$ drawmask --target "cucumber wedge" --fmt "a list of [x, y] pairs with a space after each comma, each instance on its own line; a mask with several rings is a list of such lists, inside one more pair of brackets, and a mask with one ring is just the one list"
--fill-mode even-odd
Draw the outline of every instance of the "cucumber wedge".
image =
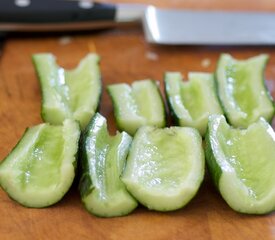
[[80, 133], [79, 125], [75, 121], [69, 120], [65, 120], [62, 126], [52, 126], [47, 123], [38, 125], [27, 129], [25, 133], [19, 142], [8, 156], [1, 162], [0, 169], [0, 182], [1, 186], [8, 194], [12, 198], [24, 206], [38, 208], [49, 206], [59, 201], [69, 189], [75, 177], [76, 158], [75, 156], [77, 152]]
[[80, 185], [80, 191], [82, 200], [87, 210], [92, 214], [103, 217], [112, 217], [125, 215], [134, 210], [137, 206], [136, 200], [127, 192], [126, 188], [120, 178], [120, 176], [124, 168], [126, 158], [132, 139], [126, 132], [119, 133], [115, 136], [109, 136], [107, 129], [106, 119], [98, 113], [97, 113], [86, 128], [81, 144], [81, 153], [82, 169]]
[[206, 132], [208, 120], [208, 116], [211, 114], [221, 114], [223, 113], [218, 100], [216, 93], [214, 79], [213, 74], [205, 73], [193, 72], [188, 74], [189, 82], [183, 82], [181, 74], [178, 72], [166, 72], [165, 75], [165, 91], [168, 104], [171, 114], [176, 124], [182, 126], [194, 127], [199, 131], [202, 136], [204, 136]]
[[122, 181], [126, 184], [127, 188], [137, 200], [150, 209], [161, 211], [170, 211], [178, 209], [187, 204], [194, 196], [198, 190], [204, 175], [204, 153], [202, 147], [202, 140], [198, 131], [192, 128], [175, 127], [160, 129], [148, 126], [143, 126], [137, 132], [132, 143], [125, 170], [122, 177]]
[[214, 181], [222, 196], [231, 208], [239, 212], [253, 214], [262, 214], [267, 213], [275, 209], [275, 133], [269, 124], [262, 117], [257, 121], [244, 130], [231, 128], [226, 122], [224, 116], [220, 115], [213, 115], [209, 117], [208, 133], [206, 137], [206, 154], [207, 164]]
[[117, 125], [119, 129], [127, 132], [132, 135], [133, 135], [140, 126], [147, 125], [160, 127], [164, 127], [166, 123], [165, 118], [165, 109], [159, 89], [157, 82], [152, 80], [142, 80], [133, 82], [131, 86], [127, 84], [114, 84], [108, 86], [108, 92], [112, 100], [114, 108], [114, 112]]
[[55, 58], [52, 54], [37, 54], [33, 55], [33, 60], [40, 82], [42, 94], [42, 106], [41, 115], [44, 121], [53, 124], [61, 124], [67, 118], [79, 121], [81, 129], [85, 128], [89, 121], [96, 111], [98, 107], [101, 93], [101, 79], [99, 67], [99, 57], [95, 54], [88, 54], [74, 70], [65, 70], [57, 65]]
[[237, 60], [228, 54], [221, 54], [216, 71], [216, 77], [218, 88], [218, 92], [221, 103], [229, 123], [235, 127], [247, 128], [252, 123], [257, 121], [260, 117], [264, 117], [267, 121], [271, 121], [274, 114], [274, 107], [272, 99], [265, 86], [264, 77], [264, 71], [268, 58], [268, 56], [264, 54], [245, 60]]

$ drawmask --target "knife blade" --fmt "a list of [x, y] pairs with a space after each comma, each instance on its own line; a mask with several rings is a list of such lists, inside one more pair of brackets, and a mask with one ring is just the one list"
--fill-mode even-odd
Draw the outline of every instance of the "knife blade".
[[151, 6], [146, 9], [143, 22], [146, 38], [148, 42], [163, 44], [187, 44], [198, 45], [198, 44], [209, 45], [275, 45], [275, 14], [271, 13], [249, 12], [236, 12], [214, 11], [201, 11], [179, 10], [155, 9], [157, 8]]
[[122, 23], [128, 23], [137, 22], [142, 23], [146, 40], [151, 43], [160, 44], [168, 44], [213, 45], [275, 45], [275, 14], [271, 13], [251, 12], [200, 11], [167, 9], [159, 9], [153, 6], [149, 6], [133, 4], [119, 4], [115, 5], [96, 3], [89, 1], [47, 0], [49, 1], [39, 0], [0, 0], [0, 31], [63, 31], [86, 30], [109, 27]]

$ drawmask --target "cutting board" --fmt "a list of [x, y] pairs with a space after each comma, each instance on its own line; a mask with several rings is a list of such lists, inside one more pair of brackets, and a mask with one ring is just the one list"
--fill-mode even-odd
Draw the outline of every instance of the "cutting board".
[[[220, 53], [227, 52], [240, 59], [247, 58], [262, 53], [269, 53], [270, 59], [265, 74], [268, 86], [275, 98], [275, 47], [250, 47], [162, 46], [150, 45], [145, 42], [141, 27], [124, 27], [110, 30], [66, 35], [40, 35], [10, 36], [5, 43], [0, 62], [0, 158], [3, 159], [17, 142], [24, 132], [25, 128], [42, 122], [40, 115], [41, 95], [38, 82], [31, 59], [32, 54], [42, 52], [50, 52], [56, 55], [59, 64], [68, 69], [75, 67], [79, 60], [89, 52], [97, 52], [101, 57], [101, 68], [104, 87], [100, 112], [108, 119], [110, 132], [114, 134], [116, 130], [111, 102], [106, 92], [106, 85], [113, 83], [126, 82], [130, 83], [135, 80], [150, 78], [159, 80], [163, 91], [163, 71], [180, 71], [186, 77], [188, 72], [193, 71], [213, 72], [215, 68]], [[196, 197], [184, 208], [175, 212], [163, 213], [148, 210], [141, 206], [128, 216], [108, 219], [100, 218], [90, 215], [84, 208], [81, 202], [76, 183], [59, 203], [51, 207], [43, 209], [29, 209], [21, 206], [9, 198], [4, 191], [0, 190], [0, 239], [113, 239], [166, 239], [203, 239], [222, 240], [231, 239], [237, 240], [244, 239], [275, 239], [275, 214], [260, 216], [239, 214], [230, 209], [220, 196], [214, 187], [207, 174], [205, 179]], [[202, 1], [202, 8], [244, 9], [255, 10], [275, 10], [270, 1], [246, 1], [239, 5], [237, 1], [222, 4], [219, 0]], [[173, 1], [170, 5], [164, 1], [154, 1], [161, 6], [177, 6], [192, 8], [199, 8], [197, 4], [190, 2]]]

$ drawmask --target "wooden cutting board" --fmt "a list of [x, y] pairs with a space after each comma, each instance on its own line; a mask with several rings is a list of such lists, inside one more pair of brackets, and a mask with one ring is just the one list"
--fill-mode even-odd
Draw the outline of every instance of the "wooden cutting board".
[[[269, 88], [275, 98], [275, 47], [210, 47], [202, 46], [198, 47], [182, 46], [155, 46], [147, 44], [143, 38], [142, 29], [138, 27], [133, 27], [70, 35], [15, 36], [8, 38], [5, 44], [0, 61], [0, 132], [1, 138], [0, 159], [4, 158], [20, 138], [26, 127], [42, 122], [40, 115], [41, 96], [39, 86], [31, 60], [32, 54], [40, 52], [51, 52], [57, 56], [58, 63], [66, 68], [75, 67], [79, 60], [89, 52], [97, 52], [101, 57], [101, 67], [104, 86], [110, 83], [123, 82], [131, 82], [139, 79], [150, 78], [159, 80], [163, 89], [162, 78], [164, 71], [181, 71], [185, 77], [189, 71], [203, 71], [210, 72], [214, 71], [220, 53], [227, 52], [238, 58], [246, 58], [262, 53], [269, 53], [270, 59], [265, 74]], [[199, 193], [185, 208], [171, 213], [159, 213], [140, 207], [128, 216], [108, 219], [93, 217], [82, 206], [76, 183], [60, 203], [45, 209], [29, 209], [21, 206], [9, 198], [4, 191], [0, 190], [0, 239], [122, 239], [204, 239], [221, 240], [232, 239], [236, 240], [245, 239], [275, 239], [275, 215], [271, 214], [263, 216], [247, 215], [239, 214], [230, 209], [214, 188], [207, 175]], [[168, 1], [153, 1], [159, 6], [173, 7], [215, 9], [275, 10], [275, 5], [270, 1], [238, 1], [224, 2], [216, 0], [192, 1]], [[100, 112], [108, 119], [111, 133], [117, 131], [114, 122], [112, 105], [104, 87]]]

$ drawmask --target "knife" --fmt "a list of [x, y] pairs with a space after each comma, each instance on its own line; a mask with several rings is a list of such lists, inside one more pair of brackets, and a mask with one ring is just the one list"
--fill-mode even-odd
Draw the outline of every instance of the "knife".
[[90, 1], [46, 0], [0, 0], [0, 31], [5, 32], [18, 31], [16, 32], [33, 31], [64, 31], [85, 30], [115, 26], [121, 23], [127, 23], [138, 22], [142, 23], [146, 40], [150, 43], [179, 45], [177, 44], [206, 45], [275, 45], [275, 14], [271, 13], [255, 12], [241, 12], [207, 11], [179, 10], [171, 9], [160, 9], [153, 6], [149, 6], [132, 4], [121, 4], [113, 5], [109, 4], [95, 3]]

